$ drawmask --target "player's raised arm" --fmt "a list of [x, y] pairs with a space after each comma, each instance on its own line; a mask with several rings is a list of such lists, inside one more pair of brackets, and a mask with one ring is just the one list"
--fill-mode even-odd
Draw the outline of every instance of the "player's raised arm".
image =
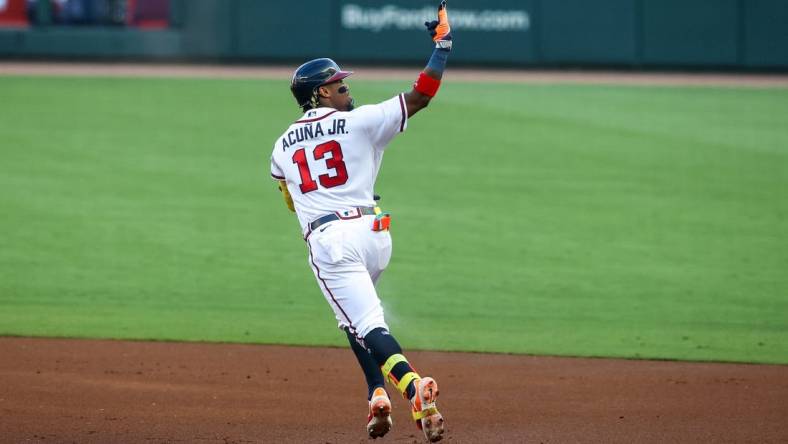
[[404, 94], [408, 117], [412, 116], [421, 109], [425, 108], [438, 91], [449, 53], [452, 47], [452, 37], [446, 8], [447, 0], [442, 0], [438, 8], [438, 20], [430, 22], [424, 22], [435, 43], [435, 49], [425, 68], [420, 74], [411, 91]]

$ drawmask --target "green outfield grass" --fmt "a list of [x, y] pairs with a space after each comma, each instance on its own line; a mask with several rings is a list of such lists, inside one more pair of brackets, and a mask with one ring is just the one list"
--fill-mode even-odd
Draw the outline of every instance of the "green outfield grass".
[[[446, 83], [432, 106], [412, 119], [408, 131], [389, 147], [377, 188], [386, 209], [393, 213], [394, 257], [379, 287], [391, 327], [406, 348], [587, 356], [604, 356], [788, 363], [788, 89], [739, 89]], [[306, 249], [294, 216], [287, 212], [269, 177], [268, 160], [273, 141], [297, 115], [286, 81], [0, 77], [0, 334], [337, 345], [345, 343], [307, 265]], [[381, 101], [410, 86], [409, 82], [365, 82], [361, 73], [350, 83], [358, 103]]]

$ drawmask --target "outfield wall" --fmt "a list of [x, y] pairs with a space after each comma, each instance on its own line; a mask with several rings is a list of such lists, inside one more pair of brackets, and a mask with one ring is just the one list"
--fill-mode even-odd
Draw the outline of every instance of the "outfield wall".
[[[449, 4], [458, 42], [451, 61], [469, 64], [527, 66], [614, 66], [654, 68], [788, 69], [788, 0], [456, 0]], [[298, 2], [245, 0], [172, 0], [170, 28], [161, 30], [51, 26], [22, 28], [0, 28], [0, 57], [154, 58], [196, 60], [293, 61], [328, 55], [343, 61], [422, 63], [426, 56], [422, 22], [434, 14], [434, 6], [423, 0], [302, 0]]]

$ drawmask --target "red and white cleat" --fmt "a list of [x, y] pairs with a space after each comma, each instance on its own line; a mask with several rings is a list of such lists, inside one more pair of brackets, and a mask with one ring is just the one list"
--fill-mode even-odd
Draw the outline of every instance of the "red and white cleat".
[[416, 393], [411, 400], [413, 419], [416, 421], [417, 427], [423, 431], [426, 438], [429, 442], [435, 442], [439, 441], [443, 438], [444, 428], [444, 419], [437, 409], [436, 402], [439, 392], [436, 381], [430, 377], [426, 377], [416, 381]]
[[391, 429], [393, 422], [391, 418], [391, 402], [386, 392], [383, 388], [376, 388], [369, 403], [369, 411], [367, 429], [369, 436], [374, 439], [379, 437], [383, 437]]

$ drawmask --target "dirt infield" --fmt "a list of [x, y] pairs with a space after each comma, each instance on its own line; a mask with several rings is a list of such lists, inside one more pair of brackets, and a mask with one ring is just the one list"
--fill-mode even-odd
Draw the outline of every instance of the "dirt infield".
[[[654, 73], [616, 71], [540, 70], [509, 70], [449, 68], [444, 77], [444, 81], [478, 81], [553, 84], [571, 83], [617, 85], [677, 85], [700, 86], [756, 87], [788, 87], [788, 74], [683, 73], [677, 72]], [[236, 66], [214, 65], [100, 63], [38, 62], [0, 62], [0, 75], [22, 75], [45, 76], [53, 75], [70, 76], [166, 77], [280, 79], [289, 80], [294, 66]], [[358, 78], [413, 81], [420, 68], [397, 68], [351, 67], [357, 74]]]
[[[0, 443], [354, 443], [373, 442], [365, 435], [366, 389], [350, 349], [185, 343], [0, 338]], [[556, 443], [579, 442], [631, 443], [699, 442], [788, 443], [788, 366], [710, 364], [602, 359], [579, 359], [460, 353], [417, 352], [408, 354], [417, 367], [433, 374], [441, 385], [440, 405], [447, 422], [446, 443]], [[409, 420], [405, 400], [394, 399], [394, 430], [378, 443], [421, 443], [423, 438]]]

